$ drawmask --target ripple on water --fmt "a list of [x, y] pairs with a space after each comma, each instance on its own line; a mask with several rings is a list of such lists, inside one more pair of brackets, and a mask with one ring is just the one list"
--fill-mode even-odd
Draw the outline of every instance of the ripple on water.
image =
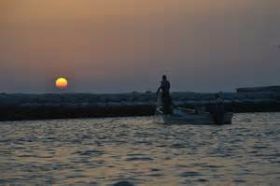
[[179, 175], [182, 177], [191, 177], [202, 176], [202, 174], [198, 172], [192, 171], [186, 171], [188, 172], [184, 172]]
[[130, 157], [126, 158], [126, 161], [152, 161], [153, 159], [154, 158], [139, 156], [135, 156], [137, 157]]
[[86, 150], [80, 151], [80, 150], [73, 153], [76, 154], [83, 156], [92, 156], [90, 157], [96, 156], [100, 156], [104, 154], [104, 152], [97, 150], [94, 149], [90, 150]]

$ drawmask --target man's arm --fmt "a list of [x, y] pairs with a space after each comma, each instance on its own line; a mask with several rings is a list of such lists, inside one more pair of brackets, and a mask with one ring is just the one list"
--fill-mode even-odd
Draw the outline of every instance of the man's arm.
[[156, 95], [158, 95], [160, 91], [164, 85], [163, 86], [163, 82], [161, 82], [159, 88], [157, 90]]
[[160, 91], [161, 87], [161, 86], [157, 89], [156, 94], [157, 95], [158, 95]]

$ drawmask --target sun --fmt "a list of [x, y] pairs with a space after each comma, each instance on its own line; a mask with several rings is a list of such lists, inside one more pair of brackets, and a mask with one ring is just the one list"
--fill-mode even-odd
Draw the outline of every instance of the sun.
[[63, 77], [60, 77], [56, 79], [55, 84], [56, 88], [61, 89], [66, 89], [68, 86], [68, 82], [67, 78]]

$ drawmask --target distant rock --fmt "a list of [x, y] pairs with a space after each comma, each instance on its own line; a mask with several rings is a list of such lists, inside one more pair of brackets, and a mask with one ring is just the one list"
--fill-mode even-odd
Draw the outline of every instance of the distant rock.
[[119, 182], [118, 182], [112, 185], [115, 186], [133, 186], [135, 185], [127, 181], [121, 181]]

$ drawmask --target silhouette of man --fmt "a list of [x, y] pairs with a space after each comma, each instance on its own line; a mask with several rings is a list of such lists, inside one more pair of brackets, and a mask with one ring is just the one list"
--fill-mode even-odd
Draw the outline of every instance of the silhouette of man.
[[212, 110], [212, 115], [214, 118], [215, 123], [218, 124], [223, 124], [224, 122], [224, 115], [225, 111], [224, 106], [223, 94], [221, 91], [219, 94], [215, 94], [214, 110]]
[[163, 75], [162, 78], [160, 86], [157, 91], [157, 96], [159, 96], [159, 92], [161, 97], [163, 110], [162, 110], [164, 114], [170, 114], [172, 113], [171, 104], [172, 100], [171, 102], [170, 91], [170, 83], [167, 79], [166, 75]]

